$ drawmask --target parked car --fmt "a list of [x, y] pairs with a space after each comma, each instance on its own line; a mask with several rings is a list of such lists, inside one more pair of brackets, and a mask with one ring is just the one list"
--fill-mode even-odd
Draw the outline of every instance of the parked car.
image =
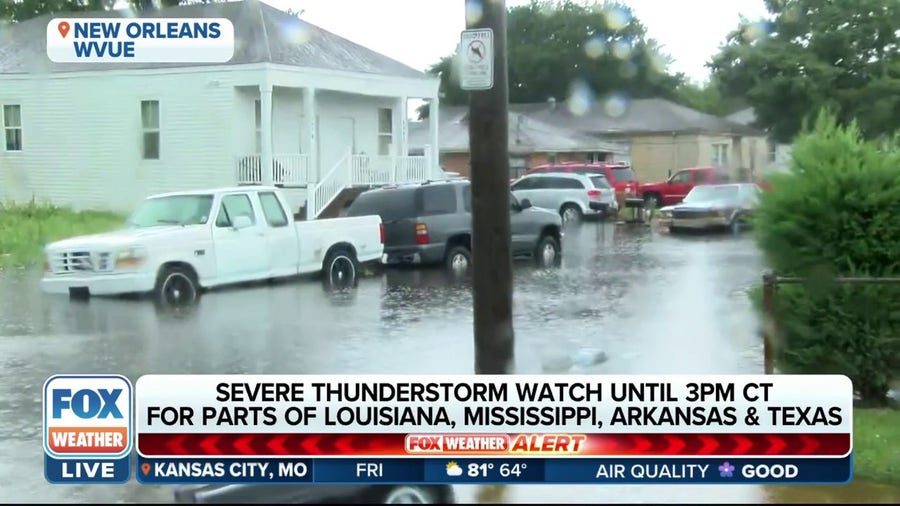
[[158, 301], [170, 304], [183, 304], [196, 300], [202, 290], [228, 284], [322, 272], [327, 283], [349, 288], [357, 283], [360, 263], [380, 260], [383, 250], [383, 233], [381, 220], [377, 215], [295, 222], [282, 194], [274, 187], [236, 187], [160, 194], [147, 198], [130, 217], [124, 229], [102, 234], [69, 238], [46, 246], [46, 271], [40, 285], [45, 292], [87, 295], [108, 295], [151, 292]]
[[[391, 265], [400, 264], [428, 265], [444, 263], [454, 273], [464, 273], [471, 265], [472, 207], [470, 182], [466, 180], [448, 180], [374, 189], [362, 193], [349, 208], [348, 216], [379, 215], [384, 225], [385, 236], [382, 263]], [[561, 246], [562, 230], [561, 218], [557, 213], [534, 207], [526, 200], [520, 201], [509, 193], [511, 210], [512, 253], [515, 258], [529, 257], [542, 266], [554, 266], [560, 263], [562, 252]]]
[[600, 174], [588, 175], [569, 173], [535, 173], [522, 177], [512, 184], [512, 193], [520, 200], [527, 199], [535, 206], [559, 212], [564, 223], [580, 221], [583, 216], [614, 214], [619, 209], [615, 196], [615, 191], [605, 176]]
[[702, 230], [711, 229], [729, 229], [736, 232], [748, 224], [754, 210], [758, 204], [761, 190], [755, 183], [740, 183], [736, 184], [708, 185], [695, 186], [684, 199], [682, 203], [660, 208], [659, 226], [674, 232], [684, 229]]
[[728, 172], [714, 167], [701, 167], [697, 168], [687, 168], [676, 171], [665, 181], [640, 184], [639, 193], [644, 200], [646, 208], [655, 208], [677, 204], [681, 202], [695, 186], [703, 184], [722, 184], [732, 182]]
[[567, 162], [537, 166], [527, 171], [525, 175], [536, 173], [552, 173], [566, 172], [580, 174], [603, 174], [613, 186], [616, 191], [617, 204], [619, 209], [624, 208], [624, 203], [626, 199], [637, 195], [639, 190], [639, 184], [637, 176], [629, 164], [609, 162], [605, 163]]
[[454, 504], [454, 495], [451, 485], [396, 485], [392, 486], [354, 485], [266, 485], [216, 485], [182, 486], [175, 489], [174, 494], [175, 503], [225, 503], [302, 504], [351, 504], [355, 503], [398, 504], [404, 503], [419, 504]]

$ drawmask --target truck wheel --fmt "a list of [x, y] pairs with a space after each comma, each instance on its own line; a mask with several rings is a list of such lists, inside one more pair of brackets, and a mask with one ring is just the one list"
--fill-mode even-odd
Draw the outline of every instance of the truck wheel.
[[452, 246], [447, 253], [445, 259], [445, 264], [449, 273], [455, 276], [461, 276], [466, 274], [470, 270], [471, 264], [471, 254], [468, 248], [462, 245]]
[[341, 290], [358, 286], [358, 277], [359, 267], [357, 258], [352, 252], [342, 249], [337, 249], [329, 254], [323, 263], [323, 280], [328, 288]]
[[644, 203], [645, 209], [656, 209], [660, 207], [661, 200], [658, 194], [653, 193], [649, 193], [644, 196]]
[[545, 268], [558, 267], [561, 263], [561, 249], [558, 241], [552, 235], [544, 234], [538, 241], [535, 251], [534, 256], [538, 267]]
[[199, 297], [199, 284], [195, 273], [190, 269], [180, 266], [170, 266], [161, 270], [158, 276], [154, 290], [154, 298], [160, 304], [167, 306], [176, 307], [188, 305], [194, 303]]

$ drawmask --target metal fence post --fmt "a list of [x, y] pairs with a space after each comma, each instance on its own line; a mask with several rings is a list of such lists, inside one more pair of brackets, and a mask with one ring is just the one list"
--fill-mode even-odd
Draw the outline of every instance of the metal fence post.
[[775, 323], [774, 294], [777, 283], [777, 278], [774, 273], [770, 272], [763, 275], [763, 298], [762, 302], [763, 308], [763, 338], [764, 370], [765, 374], [773, 374], [774, 370], [774, 343]]

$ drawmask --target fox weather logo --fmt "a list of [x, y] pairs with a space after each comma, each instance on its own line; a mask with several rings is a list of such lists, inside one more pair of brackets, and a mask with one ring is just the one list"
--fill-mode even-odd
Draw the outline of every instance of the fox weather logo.
[[125, 465], [129, 467], [133, 436], [132, 396], [133, 388], [128, 378], [120, 375], [54, 375], [44, 383], [43, 408], [43, 435], [47, 477], [49, 481], [99, 481], [103, 478], [114, 478], [110, 473], [119, 474], [112, 460], [125, 460]]

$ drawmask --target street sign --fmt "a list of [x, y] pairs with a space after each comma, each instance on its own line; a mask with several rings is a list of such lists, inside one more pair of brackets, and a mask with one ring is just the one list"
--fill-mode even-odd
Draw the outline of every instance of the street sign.
[[459, 52], [461, 74], [460, 83], [462, 90], [490, 90], [494, 84], [494, 41], [492, 29], [472, 29], [461, 32], [461, 40]]

